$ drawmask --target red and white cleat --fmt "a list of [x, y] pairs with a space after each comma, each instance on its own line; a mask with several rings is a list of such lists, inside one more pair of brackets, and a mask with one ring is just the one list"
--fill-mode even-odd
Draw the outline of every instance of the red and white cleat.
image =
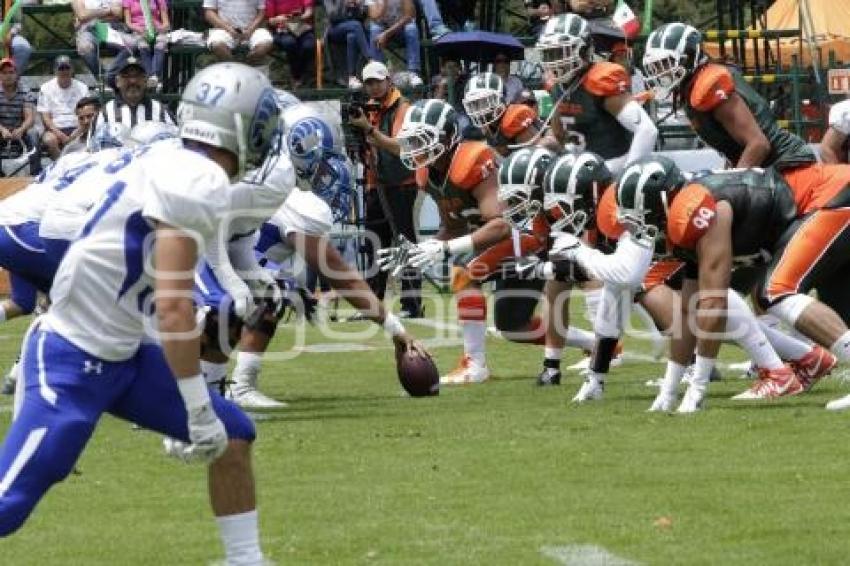
[[768, 399], [783, 396], [790, 396], [800, 394], [803, 390], [803, 386], [793, 371], [789, 367], [785, 367], [775, 370], [759, 369], [758, 378], [752, 386], [747, 390], [731, 398], [734, 400], [747, 400]]
[[817, 382], [830, 373], [837, 363], [837, 358], [831, 352], [816, 344], [804, 357], [799, 360], [790, 362], [789, 364], [797, 376], [805, 391], [811, 390]]

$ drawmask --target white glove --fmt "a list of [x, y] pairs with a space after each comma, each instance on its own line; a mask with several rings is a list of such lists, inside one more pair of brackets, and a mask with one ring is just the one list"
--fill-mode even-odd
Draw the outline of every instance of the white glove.
[[283, 295], [280, 286], [272, 273], [268, 269], [260, 268], [252, 273], [252, 277], [249, 281], [249, 285], [254, 289], [255, 296], [271, 299], [275, 305], [281, 305], [283, 299]]
[[575, 251], [582, 245], [580, 240], [571, 233], [563, 232], [553, 233], [554, 241], [548, 255], [553, 259], [564, 259], [573, 260]]
[[420, 269], [426, 268], [435, 264], [443, 258], [446, 254], [445, 243], [439, 240], [427, 240], [412, 247], [409, 252], [409, 256], [408, 265]]
[[221, 281], [222, 286], [233, 301], [233, 309], [236, 316], [243, 320], [249, 318], [257, 306], [254, 300], [254, 294], [252, 290], [246, 282], [238, 278], [233, 278], [225, 282]]
[[381, 271], [390, 271], [393, 277], [397, 276], [406, 266], [409, 248], [399, 247], [380, 248], [377, 253], [377, 263]]
[[223, 454], [227, 447], [228, 439], [225, 427], [214, 411], [211, 402], [199, 408], [190, 411], [188, 420], [190, 444], [169, 437], [163, 438], [163, 443], [166, 454], [187, 463], [211, 463]]

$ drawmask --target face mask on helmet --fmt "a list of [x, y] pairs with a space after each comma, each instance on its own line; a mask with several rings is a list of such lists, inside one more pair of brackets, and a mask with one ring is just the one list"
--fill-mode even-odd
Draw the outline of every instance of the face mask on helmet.
[[317, 169], [312, 182], [314, 192], [328, 204], [332, 212], [334, 222], [342, 222], [348, 220], [350, 215], [352, 198], [352, 182], [351, 173], [347, 163], [342, 156], [334, 156], [321, 162]]
[[593, 226], [596, 207], [602, 192], [612, 180], [612, 176], [602, 158], [592, 153], [583, 153], [579, 155], [565, 155], [557, 159], [547, 171], [544, 181], [544, 207], [548, 223], [553, 231], [564, 231], [579, 236], [589, 227]]
[[532, 186], [523, 184], [509, 185], [500, 185], [498, 191], [498, 199], [503, 205], [502, 218], [512, 227], [518, 230], [525, 230], [542, 208], [540, 190]]
[[589, 48], [581, 38], [565, 36], [546, 41], [542, 40], [538, 43], [537, 49], [540, 54], [542, 67], [551, 74], [553, 79], [559, 83], [567, 83], [585, 67], [590, 57]]
[[433, 125], [422, 123], [418, 123], [409, 127], [402, 128], [397, 137], [400, 145], [400, 159], [403, 165], [410, 170], [414, 170], [431, 165], [441, 157], [447, 148], [440, 140], [440, 131]]
[[332, 127], [324, 120], [317, 116], [308, 116], [297, 120], [288, 125], [285, 141], [286, 149], [295, 169], [297, 176], [301, 179], [311, 180], [315, 174], [316, 170], [324, 159], [335, 152], [335, 141]]
[[554, 153], [541, 148], [523, 148], [513, 153], [500, 164], [498, 176], [499, 187], [497, 195], [503, 206], [502, 218], [516, 229], [526, 229], [531, 223], [543, 207], [543, 183], [546, 171], [554, 158]]
[[667, 158], [656, 157], [640, 160], [624, 170], [617, 184], [617, 220], [633, 233], [643, 234], [654, 239], [666, 229], [669, 204], [675, 194], [684, 183], [684, 177], [676, 165]]
[[661, 99], [667, 98], [681, 83], [687, 75], [687, 69], [681, 64], [677, 55], [674, 51], [663, 49], [648, 49], [643, 58], [643, 65], [646, 85], [652, 90], [656, 98]]

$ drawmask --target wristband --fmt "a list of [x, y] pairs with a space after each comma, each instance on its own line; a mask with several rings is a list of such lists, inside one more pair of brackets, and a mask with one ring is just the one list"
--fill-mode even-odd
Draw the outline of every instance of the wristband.
[[177, 378], [177, 385], [186, 407], [190, 411], [211, 403], [210, 397], [206, 382], [202, 374], [198, 374], [188, 378]]
[[399, 319], [393, 313], [387, 313], [383, 322], [382, 325], [384, 329], [391, 337], [395, 337], [405, 333], [405, 328]]
[[474, 245], [471, 234], [449, 240], [445, 243], [444, 248], [448, 254], [460, 254], [474, 251]]

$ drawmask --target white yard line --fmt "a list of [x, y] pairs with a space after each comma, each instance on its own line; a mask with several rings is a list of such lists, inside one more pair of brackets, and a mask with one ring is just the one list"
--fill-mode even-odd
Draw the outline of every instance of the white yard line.
[[565, 566], [638, 566], [640, 563], [613, 554], [603, 547], [589, 544], [578, 544], [576, 545], [552, 546], [541, 547], [540, 552], [545, 556]]

